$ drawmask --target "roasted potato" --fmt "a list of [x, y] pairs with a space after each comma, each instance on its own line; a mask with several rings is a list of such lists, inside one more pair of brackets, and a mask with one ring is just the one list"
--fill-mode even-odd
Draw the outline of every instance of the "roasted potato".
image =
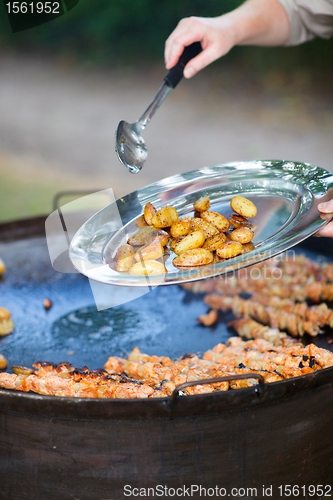
[[236, 228], [243, 227], [248, 227], [253, 223], [251, 223], [244, 217], [238, 214], [235, 213], [231, 215], [229, 220], [230, 220], [231, 225]]
[[253, 202], [244, 197], [240, 196], [234, 196], [231, 201], [230, 205], [233, 211], [240, 215], [244, 217], [252, 218], [253, 217], [257, 214], [257, 209]]
[[167, 261], [171, 254], [170, 248], [166, 247], [164, 249], [163, 255], [158, 259], [156, 260], [163, 263]]
[[227, 237], [224, 233], [220, 233], [216, 235], [208, 238], [207, 238], [202, 247], [210, 251], [214, 251], [225, 242], [227, 241]]
[[162, 275], [167, 273], [167, 271], [163, 263], [159, 262], [155, 260], [145, 260], [145, 261], [134, 264], [129, 271], [129, 274], [134, 275], [145, 276]]
[[137, 220], [137, 224], [139, 228], [147, 227], [148, 225], [145, 220], [144, 215], [140, 216]]
[[[150, 201], [145, 206], [143, 215], [136, 220], [140, 229], [128, 238], [127, 245], [123, 245], [117, 252], [115, 269], [121, 272], [127, 272], [138, 275], [155, 275], [167, 273], [164, 264], [172, 251], [179, 255], [172, 261], [176, 267], [193, 267], [222, 261], [252, 250], [254, 247], [251, 241], [253, 237], [253, 230], [256, 226], [247, 220], [246, 217], [254, 217], [257, 212], [255, 205], [249, 200], [241, 196], [234, 196], [230, 204], [235, 213], [230, 218], [230, 223], [222, 214], [210, 210], [210, 200], [208, 196], [203, 196], [194, 202], [195, 217], [186, 216], [179, 219], [176, 209], [170, 206], [164, 207], [157, 211]], [[232, 228], [237, 228], [229, 232], [231, 222]]]
[[211, 263], [216, 264], [224, 261], [227, 259], [221, 258], [219, 257], [215, 251], [213, 254], [213, 262]]
[[204, 233], [206, 238], [213, 236], [219, 233], [218, 229], [211, 224], [205, 220], [201, 218], [192, 218], [190, 222], [192, 230], [200, 230]]
[[191, 267], [205, 265], [212, 263], [213, 259], [213, 254], [209, 251], [205, 249], [201, 248], [197, 248], [195, 249], [191, 249], [184, 252], [176, 257], [173, 261], [173, 265], [176, 267]]
[[131, 245], [127, 244], [125, 245], [120, 246], [115, 257], [115, 263], [116, 261], [115, 269], [120, 272], [125, 272], [129, 270], [133, 264], [135, 251], [133, 247]]
[[173, 251], [178, 255], [188, 250], [199, 248], [204, 244], [205, 240], [205, 234], [200, 230], [197, 230], [193, 231], [182, 239], [176, 246]]
[[249, 228], [245, 227], [241, 227], [234, 230], [230, 233], [230, 239], [233, 241], [238, 241], [239, 243], [244, 244], [248, 243], [253, 239], [254, 235], [252, 231]]
[[175, 223], [171, 226], [170, 231], [171, 236], [174, 238], [185, 236], [189, 234], [191, 230], [191, 224], [189, 219], [185, 219], [180, 219]]
[[250, 252], [255, 248], [253, 243], [252, 242], [248, 242], [250, 243], [247, 243], [243, 245], [242, 254], [248, 253]]
[[157, 232], [155, 228], [151, 226], [147, 226], [140, 229], [129, 238], [127, 242], [129, 245], [136, 246], [141, 246], [147, 244], [147, 240], [148, 236], [152, 237], [153, 234], [157, 235]]
[[5, 271], [6, 267], [4, 262], [0, 257], [0, 277]]
[[0, 336], [5, 336], [11, 333], [14, 329], [14, 324], [12, 320], [11, 319], [11, 315], [10, 311], [2, 307], [0, 307]]
[[210, 202], [209, 197], [205, 196], [207, 197], [201, 197], [197, 200], [193, 204], [195, 211], [200, 213], [206, 211], [210, 208]]
[[156, 228], [161, 229], [166, 227], [171, 226], [178, 220], [178, 216], [177, 212], [173, 207], [167, 206], [158, 211], [152, 218], [152, 225]]
[[229, 229], [230, 225], [229, 221], [222, 215], [216, 212], [210, 211], [206, 211], [202, 213], [201, 214], [201, 218], [202, 218], [213, 226], [219, 230], [217, 231], [223, 232], [227, 231]]
[[36, 372], [32, 369], [27, 367], [16, 365], [14, 366], [13, 367], [13, 372], [17, 375], [30, 375], [35, 373]]
[[234, 215], [230, 216], [230, 222], [231, 224], [234, 228], [247, 227], [253, 231], [256, 229], [257, 225], [249, 221], [244, 217], [240, 215], [236, 214], [232, 214]]
[[179, 238], [174, 238], [170, 241], [169, 246], [170, 250], [173, 251], [174, 251], [174, 249], [183, 238], [184, 237], [177, 237]]
[[153, 242], [147, 245], [142, 247], [136, 254], [135, 252], [134, 259], [138, 262], [142, 260], [156, 260], [162, 256], [164, 250], [162, 245], [157, 241], [153, 241]]
[[216, 254], [220, 257], [226, 259], [234, 257], [242, 253], [243, 246], [238, 242], [236, 241], [226, 241], [228, 242], [222, 244], [216, 251]]
[[10, 311], [3, 307], [0, 307], [0, 321], [10, 319], [11, 315]]
[[153, 225], [152, 223], [152, 219], [153, 217], [156, 213], [157, 212], [156, 208], [152, 205], [153, 204], [149, 202], [145, 205], [144, 212], [144, 218], [146, 222], [149, 226]]
[[3, 370], [7, 368], [8, 364], [8, 362], [6, 358], [1, 353], [0, 355], [0, 370]]
[[44, 299], [43, 300], [43, 305], [45, 310], [49, 310], [52, 306], [53, 305], [51, 300], [47, 298], [46, 298]]
[[0, 336], [4, 336], [8, 335], [12, 333], [14, 329], [14, 324], [12, 320], [10, 319], [2, 319], [4, 320], [0, 320]]
[[170, 238], [169, 234], [166, 232], [162, 230], [155, 230], [157, 231], [153, 232], [147, 236], [146, 240], [146, 244], [149, 244], [155, 241], [155, 242], [159, 242], [163, 247], [167, 244]]

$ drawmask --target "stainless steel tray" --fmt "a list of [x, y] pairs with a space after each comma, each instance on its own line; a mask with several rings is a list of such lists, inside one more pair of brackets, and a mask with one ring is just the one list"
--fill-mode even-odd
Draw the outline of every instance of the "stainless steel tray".
[[[177, 284], [220, 275], [267, 259], [287, 250], [316, 232], [329, 221], [333, 215], [322, 216], [317, 209], [319, 203], [333, 198], [333, 174], [316, 166], [292, 161], [267, 160], [259, 161], [221, 164], [167, 178], [131, 193], [104, 208], [88, 220], [75, 235], [71, 243], [69, 254], [74, 267], [82, 274], [93, 280], [107, 284], [138, 287]], [[128, 236], [138, 230], [136, 219], [143, 214], [145, 203], [150, 202], [158, 209], [169, 204], [175, 208], [180, 216], [193, 215], [193, 202], [201, 196], [210, 196], [211, 208], [227, 217], [231, 215], [230, 200], [235, 194], [245, 196], [253, 201], [259, 210], [253, 221], [257, 226], [253, 242], [256, 248], [251, 252], [217, 264], [185, 269], [176, 269], [171, 262], [175, 256], [172, 252], [166, 263], [168, 274], [149, 278], [120, 273], [112, 269], [108, 264], [119, 246], [127, 241]]]

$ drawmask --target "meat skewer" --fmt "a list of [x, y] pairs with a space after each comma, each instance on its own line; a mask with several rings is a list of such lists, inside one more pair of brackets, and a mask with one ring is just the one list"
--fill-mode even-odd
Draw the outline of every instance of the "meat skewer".
[[329, 283], [333, 277], [333, 264], [329, 264], [325, 263], [321, 266], [302, 255], [296, 255], [289, 259], [283, 255], [278, 258], [273, 258], [255, 265], [248, 268], [237, 271], [232, 277], [224, 276], [207, 280], [181, 285], [187, 290], [197, 293], [209, 293], [216, 292], [224, 295], [233, 296], [242, 293], [247, 293], [251, 294], [262, 293], [295, 300], [298, 301], [303, 301], [309, 298], [315, 302], [328, 301], [333, 300], [333, 283]]
[[281, 308], [277, 307], [268, 307], [254, 299], [243, 299], [239, 296], [231, 297], [212, 295], [207, 295], [203, 301], [208, 305], [216, 309], [220, 309], [225, 312], [230, 309], [236, 316], [240, 316], [244, 315], [249, 316], [259, 322], [281, 330], [285, 330], [295, 337], [299, 335], [301, 336], [305, 333], [315, 336], [322, 332], [321, 327], [327, 322], [333, 321], [333, 312], [324, 306], [320, 308], [318, 306], [312, 309], [308, 308], [304, 311], [304, 305], [299, 307], [294, 307], [295, 310], [302, 310], [303, 315], [301, 316], [285, 309], [285, 302]]
[[325, 302], [318, 305], [309, 306], [306, 302], [296, 302], [286, 299], [282, 299], [276, 296], [270, 296], [258, 294], [253, 296], [251, 300], [275, 309], [281, 310], [295, 314], [300, 317], [317, 323], [321, 326], [329, 325], [333, 329], [333, 310], [329, 308]]
[[[154, 398], [170, 396], [177, 386], [185, 382], [196, 381], [235, 374], [259, 372], [268, 383], [309, 373], [333, 365], [333, 354], [312, 344], [305, 347], [279, 330], [262, 325], [251, 319], [242, 319], [232, 322], [236, 330], [243, 337], [254, 339], [245, 341], [238, 337], [229, 338], [227, 345], [219, 344], [199, 358], [196, 354], [186, 354], [174, 362], [169, 357], [150, 356], [140, 352], [139, 348], [134, 349], [127, 359], [110, 357], [105, 365], [106, 369], [89, 371], [86, 367], [79, 369], [72, 367], [68, 362], [57, 365], [50, 363], [34, 363], [34, 369], [15, 367], [16, 374], [0, 373], [0, 387], [28, 392], [32, 391], [40, 394], [89, 398]], [[257, 384], [257, 380], [251, 378], [244, 380], [226, 381], [188, 387], [184, 394], [199, 394], [251, 386]], [[114, 368], [118, 373], [113, 372]]]

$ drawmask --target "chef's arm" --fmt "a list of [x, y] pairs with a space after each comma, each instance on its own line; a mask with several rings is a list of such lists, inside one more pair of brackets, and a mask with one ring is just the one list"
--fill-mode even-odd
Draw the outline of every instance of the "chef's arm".
[[185, 46], [197, 41], [201, 42], [203, 50], [200, 54], [189, 62], [184, 69], [184, 76], [189, 78], [211, 63], [229, 52], [231, 48], [237, 45], [278, 46], [286, 43], [290, 35], [290, 24], [286, 9], [276, 0], [247, 0], [244, 4], [227, 14], [214, 18], [205, 18], [193, 17], [182, 19], [166, 41], [165, 48], [165, 60], [167, 69], [172, 68], [177, 62]]

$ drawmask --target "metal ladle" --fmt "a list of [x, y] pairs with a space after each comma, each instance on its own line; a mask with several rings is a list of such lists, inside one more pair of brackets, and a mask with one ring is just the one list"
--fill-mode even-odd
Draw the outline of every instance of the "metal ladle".
[[142, 168], [147, 158], [148, 152], [145, 142], [141, 135], [142, 132], [169, 93], [179, 82], [183, 76], [183, 71], [186, 64], [193, 58], [201, 52], [202, 48], [200, 42], [196, 42], [185, 48], [177, 63], [167, 74], [162, 85], [158, 91], [155, 97], [141, 117], [136, 122], [131, 124], [123, 120], [119, 122], [116, 132], [116, 144], [115, 149], [120, 162], [132, 173], [138, 173]]

